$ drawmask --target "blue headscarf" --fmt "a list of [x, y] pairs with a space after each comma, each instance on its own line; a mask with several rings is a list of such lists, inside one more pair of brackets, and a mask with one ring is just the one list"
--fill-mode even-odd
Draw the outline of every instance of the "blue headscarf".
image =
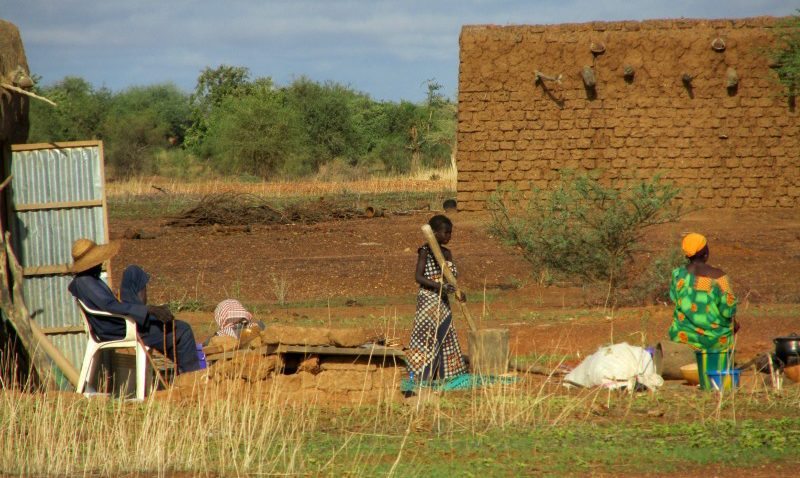
[[130, 265], [124, 270], [122, 280], [120, 292], [121, 300], [122, 302], [135, 304], [143, 304], [138, 294], [142, 290], [145, 288], [150, 278], [148, 274], [140, 267], [136, 265]]

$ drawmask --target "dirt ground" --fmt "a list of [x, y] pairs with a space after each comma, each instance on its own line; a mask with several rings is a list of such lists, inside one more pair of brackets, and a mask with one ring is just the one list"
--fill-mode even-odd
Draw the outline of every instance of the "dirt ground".
[[[227, 231], [212, 227], [183, 228], [162, 226], [162, 220], [112, 220], [111, 235], [125, 242], [112, 267], [117, 285], [124, 265], [138, 263], [153, 275], [148, 292], [152, 302], [178, 301], [194, 311], [179, 314], [195, 326], [199, 340], [210, 331], [214, 305], [223, 298], [238, 297], [264, 322], [348, 324], [388, 329], [405, 343], [413, 314], [416, 289], [413, 277], [417, 248], [424, 242], [419, 229], [429, 215], [421, 214], [298, 225], [254, 226], [248, 231]], [[455, 224], [451, 248], [459, 268], [461, 285], [469, 292], [471, 313], [483, 319], [480, 326], [510, 328], [512, 335], [512, 353], [565, 356], [573, 362], [605, 342], [625, 340], [637, 344], [661, 341], [669, 324], [671, 309], [667, 304], [636, 308], [602, 309], [605, 296], [603, 288], [543, 284], [515, 249], [503, 246], [487, 232], [487, 216], [461, 213], [452, 216]], [[771, 210], [702, 211], [687, 215], [680, 223], [661, 226], [648, 232], [640, 260], [679, 245], [681, 235], [694, 230], [708, 235], [712, 263], [729, 273], [740, 301], [739, 317], [742, 323], [739, 349], [745, 356], [771, 348], [771, 338], [800, 330], [800, 215], [798, 210], [775, 209]], [[125, 230], [155, 231], [154, 239], [122, 239]], [[459, 319], [456, 326], [464, 331], [466, 324]]]

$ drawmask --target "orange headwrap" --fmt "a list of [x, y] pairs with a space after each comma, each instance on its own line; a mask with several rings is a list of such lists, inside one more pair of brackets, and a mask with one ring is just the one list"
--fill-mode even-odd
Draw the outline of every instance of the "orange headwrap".
[[682, 249], [686, 257], [692, 257], [702, 250], [707, 244], [707, 239], [703, 235], [696, 233], [689, 233], [683, 238], [682, 245]]

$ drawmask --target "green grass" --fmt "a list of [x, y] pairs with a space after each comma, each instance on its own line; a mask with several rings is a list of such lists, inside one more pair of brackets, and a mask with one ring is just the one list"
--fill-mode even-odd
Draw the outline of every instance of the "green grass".
[[[597, 472], [618, 474], [686, 471], [687, 467], [714, 464], [757, 466], [770, 461], [787, 461], [795, 458], [796, 448], [800, 443], [800, 418], [749, 420], [736, 423], [727, 420], [705, 424], [687, 423], [656, 425], [641, 423], [570, 424], [566, 426], [518, 430], [513, 433], [503, 430], [495, 430], [479, 434], [456, 433], [439, 436], [433, 433], [416, 434], [407, 438], [402, 434], [393, 436], [364, 434], [334, 460], [343, 465], [353, 463], [358, 456], [369, 457], [363, 471], [365, 475], [387, 475], [399, 453], [402, 457], [395, 470], [396, 476], [422, 476], [439, 477], [462, 476], [514, 476], [538, 474], [583, 474]], [[314, 462], [327, 462], [342, 439], [337, 435], [322, 432], [309, 441], [306, 454], [316, 457]]]
[[530, 366], [531, 365], [540, 365], [555, 366], [565, 361], [579, 358], [575, 355], [571, 354], [541, 353], [543, 354], [532, 353], [530, 354], [526, 354], [514, 356], [513, 359], [517, 364]]

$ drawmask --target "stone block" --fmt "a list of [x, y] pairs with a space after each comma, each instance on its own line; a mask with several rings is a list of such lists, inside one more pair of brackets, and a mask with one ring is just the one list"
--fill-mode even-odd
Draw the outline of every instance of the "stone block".
[[347, 370], [352, 371], [369, 372], [374, 371], [378, 368], [376, 364], [372, 363], [368, 363], [356, 362], [351, 359], [350, 360], [344, 359], [329, 359], [324, 360], [320, 365], [320, 369], [323, 371], [333, 370], [342, 371]]
[[239, 346], [239, 341], [235, 337], [225, 336], [213, 336], [209, 341], [208, 348], [215, 348], [222, 351], [230, 351], [235, 349]]
[[320, 370], [320, 361], [318, 355], [310, 355], [301, 361], [297, 368], [298, 373], [303, 372], [314, 374], [318, 373]]
[[317, 377], [317, 388], [327, 392], [356, 391], [367, 390], [372, 390], [372, 372], [346, 371], [330, 370], [321, 372]]
[[282, 392], [294, 392], [299, 391], [302, 387], [302, 378], [299, 374], [295, 374], [287, 375], [279, 374], [274, 377], [275, 386], [278, 390]]
[[250, 354], [232, 358], [233, 359], [217, 363], [208, 369], [208, 375], [216, 380], [225, 379], [240, 379], [249, 382], [253, 382], [265, 380], [271, 376], [277, 370], [281, 369], [283, 365], [281, 359], [277, 355], [265, 356], [258, 354]]
[[329, 332], [328, 328], [312, 327], [298, 327], [282, 325], [270, 325], [262, 332], [261, 337], [262, 341], [266, 344], [275, 344], [296, 345], [317, 346], [330, 345]]
[[297, 375], [300, 380], [300, 384], [301, 388], [305, 390], [309, 389], [313, 389], [317, 388], [317, 375], [306, 371], [298, 371]]
[[369, 333], [367, 330], [358, 328], [349, 328], [345, 329], [330, 329], [328, 334], [331, 344], [340, 347], [354, 347], [359, 346], [365, 343], [369, 340]]

